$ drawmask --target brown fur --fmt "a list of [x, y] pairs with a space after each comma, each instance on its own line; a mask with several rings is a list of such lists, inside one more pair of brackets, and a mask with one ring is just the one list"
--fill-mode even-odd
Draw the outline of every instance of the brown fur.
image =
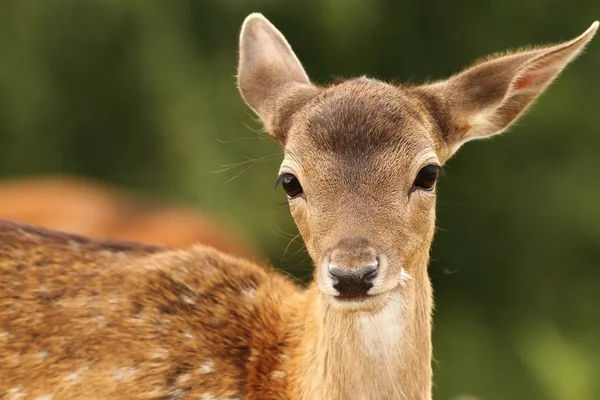
[[260, 266], [222, 254], [210, 248], [199, 246], [186, 252], [125, 242], [101, 241], [0, 221], [0, 349], [0, 394], [27, 399], [52, 395], [54, 399], [120, 399], [235, 398], [261, 399], [278, 398], [284, 391], [283, 381], [276, 371], [281, 371], [285, 344], [284, 315], [278, 309], [300, 295], [300, 291], [284, 277]]
[[[435, 191], [415, 187], [415, 177], [425, 165], [444, 163], [465, 140], [496, 134], [520, 115], [594, 34], [597, 24], [577, 39], [557, 47], [537, 49], [535, 54], [505, 56], [484, 62], [446, 81], [418, 87], [400, 87], [361, 77], [325, 88], [313, 86], [284, 38], [264, 17], [255, 14], [248, 17], [242, 29], [238, 83], [243, 97], [262, 119], [267, 129], [283, 145], [284, 157], [280, 172], [295, 174], [305, 191], [289, 200], [291, 211], [314, 263], [314, 282], [304, 291], [275, 271], [198, 246], [185, 252], [154, 248], [146, 250], [130, 245], [114, 246], [42, 233], [12, 225], [0, 230], [2, 246], [0, 257], [0, 391], [13, 397], [69, 399], [80, 398], [172, 399], [261, 399], [322, 400], [431, 399], [431, 333], [432, 291], [427, 272], [428, 255], [435, 227]], [[353, 272], [365, 265], [375, 265], [379, 272], [365, 297], [352, 300], [341, 299], [328, 272], [331, 267]]]
[[242, 235], [222, 219], [207, 216], [195, 208], [179, 204], [165, 204], [160, 201], [148, 201], [121, 188], [105, 184], [86, 178], [57, 175], [12, 178], [0, 180], [0, 218], [41, 226], [56, 230], [75, 233], [98, 238], [109, 238], [130, 241], [137, 241], [176, 248], [187, 248], [194, 244], [201, 243], [227, 253], [247, 257], [253, 257], [258, 253]]

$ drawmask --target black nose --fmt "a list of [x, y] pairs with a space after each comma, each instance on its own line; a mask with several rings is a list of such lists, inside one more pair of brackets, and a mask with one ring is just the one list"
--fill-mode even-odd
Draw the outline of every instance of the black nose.
[[357, 298], [366, 296], [369, 289], [373, 288], [373, 282], [377, 275], [378, 271], [378, 266], [368, 266], [356, 271], [346, 271], [335, 268], [332, 268], [329, 272], [334, 282], [333, 286], [339, 293], [339, 297], [344, 298]]

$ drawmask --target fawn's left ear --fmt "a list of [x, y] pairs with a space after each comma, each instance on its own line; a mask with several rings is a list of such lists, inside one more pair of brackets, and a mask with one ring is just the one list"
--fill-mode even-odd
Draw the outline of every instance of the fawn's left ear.
[[432, 104], [433, 108], [441, 115], [443, 139], [449, 146], [449, 155], [458, 149], [464, 142], [474, 139], [488, 137], [502, 132], [519, 118], [558, 75], [581, 51], [594, 35], [598, 27], [597, 20], [580, 37], [561, 44], [512, 53], [507, 55], [493, 57], [470, 68], [447, 80], [424, 86], [419, 89]]

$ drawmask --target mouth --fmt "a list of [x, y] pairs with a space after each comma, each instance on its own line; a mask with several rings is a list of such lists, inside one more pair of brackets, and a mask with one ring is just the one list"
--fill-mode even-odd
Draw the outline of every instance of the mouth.
[[364, 294], [356, 295], [341, 294], [332, 296], [336, 301], [343, 302], [358, 302], [358, 303], [367, 301], [374, 298], [378, 297], [380, 295], [374, 295]]
[[369, 294], [357, 296], [339, 295], [325, 295], [328, 299], [327, 303], [334, 309], [346, 312], [370, 312], [379, 309], [385, 305], [388, 297], [386, 293], [382, 293], [376, 294], [369, 295]]

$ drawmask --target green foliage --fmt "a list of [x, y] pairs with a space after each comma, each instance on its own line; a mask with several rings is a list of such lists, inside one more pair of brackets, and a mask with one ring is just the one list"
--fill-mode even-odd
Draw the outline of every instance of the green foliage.
[[[531, 43], [552, 42], [574, 37], [600, 17], [600, 2], [541, 0], [486, 2], [470, 0], [461, 2], [374, 0], [239, 1], [213, 0], [164, 1], [66, 0], [57, 1], [9, 0], [0, 3], [0, 177], [61, 172], [89, 176], [194, 203], [206, 210], [231, 218], [254, 239], [276, 266], [305, 278], [311, 269], [299, 239], [286, 248], [296, 234], [281, 193], [270, 190], [282, 153], [263, 133], [235, 89], [236, 46], [240, 24], [247, 13], [260, 10], [284, 32], [315, 82], [366, 74], [384, 79], [416, 82], [447, 76], [485, 54]], [[437, 398], [444, 399], [469, 392], [485, 400], [524, 399], [592, 399], [600, 397], [600, 320], [599, 316], [600, 202], [600, 143], [598, 109], [600, 102], [600, 45], [598, 37], [580, 59], [576, 61], [524, 119], [503, 137], [467, 145], [448, 165], [440, 186], [438, 227], [430, 268], [436, 291], [435, 341]]]

